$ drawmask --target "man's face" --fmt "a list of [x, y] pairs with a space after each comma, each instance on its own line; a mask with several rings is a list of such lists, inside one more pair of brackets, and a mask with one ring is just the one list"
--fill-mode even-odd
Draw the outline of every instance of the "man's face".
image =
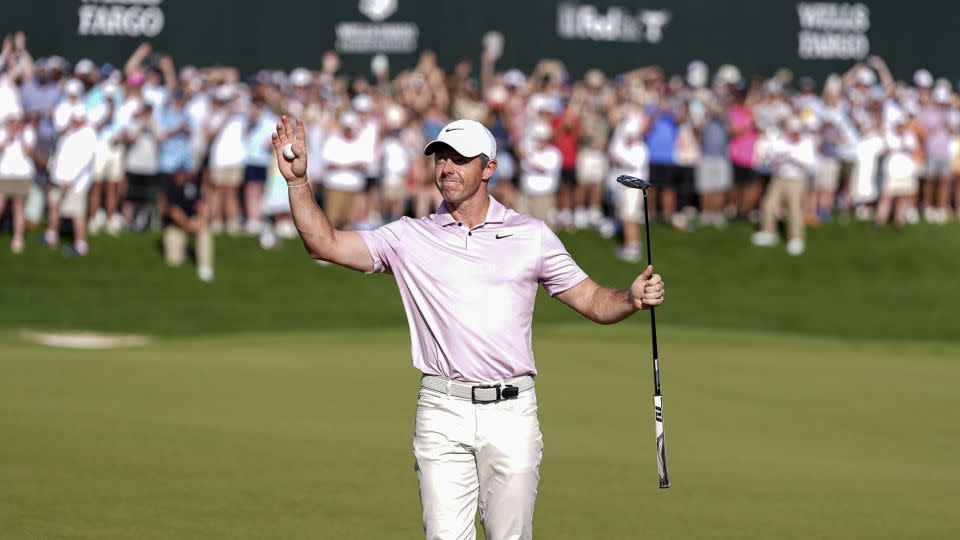
[[458, 204], [472, 197], [493, 174], [496, 168], [496, 160], [491, 160], [485, 168], [481, 168], [481, 160], [480, 156], [469, 158], [461, 155], [448, 146], [444, 146], [435, 153], [435, 181], [444, 201], [451, 203]]

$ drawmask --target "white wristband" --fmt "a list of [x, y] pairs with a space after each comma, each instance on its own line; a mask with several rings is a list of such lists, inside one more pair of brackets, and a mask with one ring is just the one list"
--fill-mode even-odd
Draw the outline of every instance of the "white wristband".
[[287, 184], [288, 188], [297, 188], [306, 186], [309, 182], [309, 179], [305, 179], [305, 180], [302, 184], [290, 185], [292, 184]]

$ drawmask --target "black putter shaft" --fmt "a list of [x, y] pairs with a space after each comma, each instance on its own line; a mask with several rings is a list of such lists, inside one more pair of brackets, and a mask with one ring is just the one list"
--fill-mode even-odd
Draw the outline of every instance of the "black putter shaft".
[[[663, 419], [663, 409], [659, 370], [658, 349], [656, 332], [655, 309], [651, 305], [649, 309], [650, 315], [653, 358], [654, 380], [655, 391], [654, 396], [655, 429], [657, 448], [658, 479], [660, 488], [669, 488], [670, 484], [668, 476], [664, 438]], [[648, 206], [647, 191], [653, 185], [650, 181], [627, 175], [619, 175], [616, 181], [629, 188], [642, 190], [645, 233], [646, 233], [646, 248], [648, 264], [652, 266], [652, 254], [650, 234]]]
[[[649, 310], [651, 325], [652, 348], [654, 363], [654, 377], [655, 395], [661, 395], [659, 367], [658, 364], [658, 348], [656, 331], [655, 310], [655, 306], [650, 306]], [[643, 188], [643, 199], [644, 219], [646, 242], [646, 250], [648, 265], [652, 265], [652, 259], [651, 244], [647, 198], [647, 190]]]
[[[658, 482], [661, 489], [670, 487], [667, 465], [663, 424], [663, 410], [659, 366], [655, 314], [655, 309], [652, 305], [649, 310], [650, 314], [653, 361], [653, 370], [655, 391], [654, 396], [655, 426], [656, 430], [658, 471]], [[652, 265], [652, 255], [649, 220], [647, 192], [648, 183], [642, 187], [646, 246], [648, 265]]]

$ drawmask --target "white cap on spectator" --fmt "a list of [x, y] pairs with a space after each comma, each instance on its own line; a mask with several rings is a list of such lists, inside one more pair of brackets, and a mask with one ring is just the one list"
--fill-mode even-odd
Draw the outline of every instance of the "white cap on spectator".
[[341, 127], [346, 128], [353, 130], [357, 129], [359, 125], [359, 119], [355, 113], [348, 110], [341, 114], [339, 120]]
[[929, 88], [933, 86], [934, 79], [931, 73], [926, 69], [918, 69], [914, 74], [913, 79], [916, 86], [922, 88]]
[[71, 96], [80, 96], [83, 92], [84, 88], [83, 84], [80, 80], [76, 79], [70, 79], [65, 83], [64, 87], [64, 91], [66, 95]]
[[782, 90], [782, 83], [778, 79], [772, 78], [765, 81], [764, 86], [764, 90], [768, 93], [780, 93]]
[[952, 93], [950, 88], [942, 85], [938, 85], [932, 90], [932, 95], [933, 101], [939, 104], [949, 104], [951, 101]]
[[307, 69], [300, 67], [293, 69], [290, 75], [289, 79], [291, 84], [295, 86], [309, 86], [312, 77], [310, 73]]
[[866, 67], [862, 67], [857, 74], [857, 82], [860, 84], [869, 86], [875, 84], [876, 80], [876, 75], [871, 69]]
[[372, 99], [369, 95], [365, 94], [357, 94], [353, 99], [351, 103], [352, 108], [356, 111], [362, 113], [366, 113], [370, 112], [373, 108], [374, 104]]
[[229, 101], [235, 98], [236, 94], [235, 90], [232, 85], [225, 84], [218, 87], [215, 93], [215, 98], [220, 101]]
[[466, 119], [460, 119], [446, 125], [441, 131], [438, 137], [426, 145], [424, 149], [424, 155], [433, 155], [441, 144], [448, 145], [460, 155], [471, 158], [483, 154], [493, 160], [496, 156], [497, 145], [494, 138], [487, 128], [478, 122]]
[[406, 121], [407, 116], [406, 113], [406, 109], [401, 105], [394, 103], [387, 107], [384, 117], [386, 126], [390, 129], [396, 129], [402, 127]]
[[726, 64], [719, 67], [715, 77], [722, 82], [729, 84], [737, 84], [742, 79], [739, 69], [735, 66], [728, 64]]
[[515, 69], [511, 69], [506, 72], [503, 77], [504, 83], [510, 86], [516, 87], [520, 87], [524, 86], [526, 82], [526, 78], [522, 71]]
[[486, 101], [492, 105], [501, 105], [505, 103], [509, 97], [508, 91], [502, 85], [495, 85], [490, 87], [486, 94]]
[[505, 87], [498, 84], [490, 87], [487, 91], [487, 103], [494, 105], [503, 105], [510, 98], [510, 94]]
[[553, 133], [551, 126], [544, 122], [536, 122], [531, 128], [530, 134], [533, 139], [540, 142], [548, 140], [552, 137]]
[[199, 72], [195, 66], [191, 65], [186, 66], [182, 67], [179, 73], [179, 81], [189, 81], [194, 78], [198, 76]]
[[86, 58], [79, 60], [75, 66], [74, 71], [74, 75], [88, 75], [92, 73], [96, 70], [96, 66], [92, 60]]
[[536, 113], [548, 112], [553, 113], [549, 97], [542, 94], [535, 94], [529, 97], [528, 108], [531, 112]]
[[53, 69], [62, 70], [66, 67], [66, 61], [63, 57], [56, 55], [48, 57], [45, 63], [45, 68], [53, 70]]
[[688, 85], [694, 88], [703, 88], [706, 84], [708, 79], [709, 71], [706, 63], [700, 60], [695, 60], [688, 65], [687, 70], [686, 81]]
[[285, 72], [277, 70], [271, 73], [270, 79], [271, 83], [275, 85], [283, 87], [287, 84], [288, 78]]

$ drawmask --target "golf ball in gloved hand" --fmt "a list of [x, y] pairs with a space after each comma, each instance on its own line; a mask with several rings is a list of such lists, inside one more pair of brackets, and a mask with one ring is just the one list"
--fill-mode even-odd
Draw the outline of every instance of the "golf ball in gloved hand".
[[291, 161], [295, 159], [296, 155], [294, 154], [292, 145], [293, 144], [289, 143], [284, 146], [283, 151], [283, 155], [287, 160]]

